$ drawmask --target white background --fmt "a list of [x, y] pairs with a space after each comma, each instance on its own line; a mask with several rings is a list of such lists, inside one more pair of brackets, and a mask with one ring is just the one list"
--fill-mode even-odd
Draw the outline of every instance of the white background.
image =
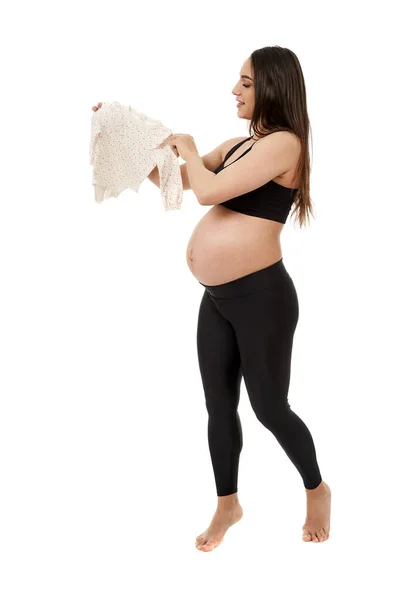
[[[3, 11], [1, 123], [2, 153], [0, 240], [1, 361], [0, 470], [0, 595], [3, 600], [220, 599], [362, 598], [366, 597], [398, 598], [399, 588], [394, 572], [399, 534], [398, 503], [399, 357], [398, 278], [399, 168], [398, 72], [394, 2], [317, 2], [249, 3], [225, 2], [23, 3]], [[192, 275], [185, 261], [186, 246], [197, 222], [210, 208], [199, 205], [192, 191], [185, 191], [181, 211], [164, 212], [159, 189], [146, 179], [137, 194], [129, 190], [101, 205], [95, 204], [88, 153], [93, 104], [112, 100], [130, 104], [178, 133], [192, 134], [201, 156], [231, 137], [248, 135], [248, 122], [238, 118], [233, 90], [243, 63], [254, 49], [269, 45], [288, 47], [297, 54], [304, 72], [311, 129], [311, 195], [316, 217], [305, 230], [288, 220], [281, 238], [285, 265], [296, 286], [301, 311], [294, 341], [289, 399], [292, 409], [304, 420], [313, 435], [322, 474], [332, 489], [331, 535], [327, 543], [304, 543], [301, 538], [306, 499], [300, 476], [272, 435], [256, 420], [243, 382], [239, 408], [244, 440], [239, 473], [239, 497], [244, 510], [243, 520], [228, 531], [222, 545], [208, 554], [195, 549], [195, 539], [208, 525], [216, 507], [216, 493], [207, 440], [207, 416], [196, 351], [197, 314], [204, 289]]]

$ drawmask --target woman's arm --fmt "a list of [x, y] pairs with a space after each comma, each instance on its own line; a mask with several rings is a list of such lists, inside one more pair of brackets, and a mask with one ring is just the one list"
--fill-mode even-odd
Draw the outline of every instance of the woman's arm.
[[[218, 146], [209, 153], [201, 157], [205, 168], [213, 172], [221, 164], [226, 153], [225, 149], [227, 146], [233, 146], [235, 142], [236, 144], [238, 139], [244, 139], [242, 138], [235, 138], [224, 142]], [[180, 165], [182, 180], [183, 190], [189, 190], [191, 188], [187, 172], [186, 162]], [[158, 167], [157, 166], [148, 174], [148, 179], [153, 183], [159, 187], [160, 184], [159, 179]]]

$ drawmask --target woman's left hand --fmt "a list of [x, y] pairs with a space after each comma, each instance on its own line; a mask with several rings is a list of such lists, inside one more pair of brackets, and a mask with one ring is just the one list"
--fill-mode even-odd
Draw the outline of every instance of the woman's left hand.
[[199, 154], [193, 138], [193, 137], [187, 134], [172, 134], [168, 139], [168, 143], [176, 154], [174, 148], [176, 148], [178, 154], [177, 155], [182, 157], [182, 159], [186, 161], [189, 155], [193, 153]]

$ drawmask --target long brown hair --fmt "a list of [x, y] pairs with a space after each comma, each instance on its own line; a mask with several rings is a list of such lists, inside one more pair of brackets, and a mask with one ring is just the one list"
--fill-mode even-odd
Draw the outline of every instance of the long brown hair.
[[296, 214], [301, 228], [309, 219], [310, 215], [314, 216], [312, 203], [310, 195], [310, 163], [309, 144], [310, 124], [307, 110], [306, 91], [304, 79], [300, 63], [295, 53], [288, 49], [277, 46], [268, 46], [256, 50], [250, 55], [253, 71], [255, 94], [255, 107], [249, 126], [249, 135], [262, 136], [265, 132], [286, 130], [295, 134], [301, 142], [302, 149], [296, 168], [296, 176], [301, 172], [300, 187], [294, 197], [294, 208], [291, 215]]

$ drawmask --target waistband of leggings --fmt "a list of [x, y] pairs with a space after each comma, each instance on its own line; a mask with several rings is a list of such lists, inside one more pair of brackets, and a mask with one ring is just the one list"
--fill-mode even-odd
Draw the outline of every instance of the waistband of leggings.
[[200, 282], [210, 295], [216, 298], [226, 298], [238, 296], [264, 289], [274, 285], [283, 280], [292, 280], [283, 262], [283, 257], [280, 260], [267, 267], [236, 279], [219, 285], [207, 285]]

